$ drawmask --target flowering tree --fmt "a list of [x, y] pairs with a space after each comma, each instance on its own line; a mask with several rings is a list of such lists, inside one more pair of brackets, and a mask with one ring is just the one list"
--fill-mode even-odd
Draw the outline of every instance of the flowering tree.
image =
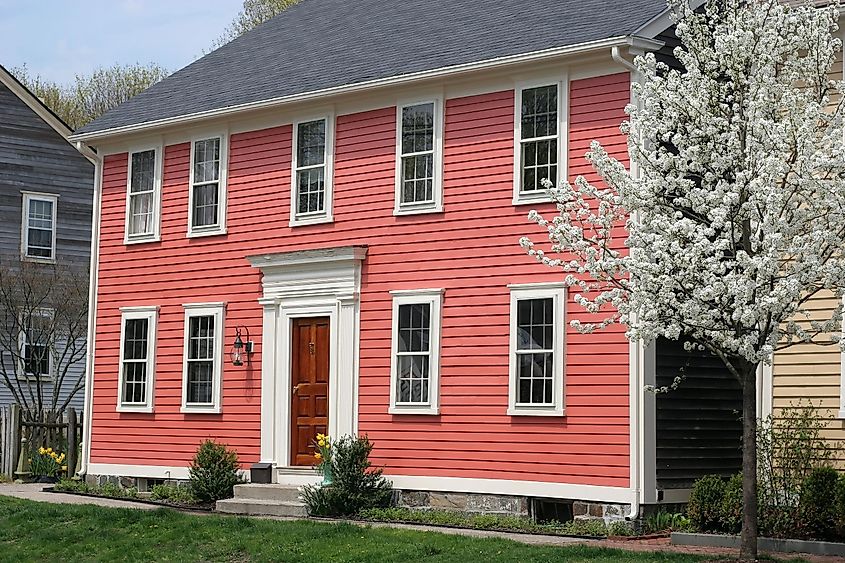
[[744, 510], [741, 558], [756, 559], [756, 374], [760, 364], [771, 362], [774, 351], [800, 343], [835, 344], [843, 316], [840, 305], [827, 320], [811, 316], [808, 300], [825, 291], [842, 298], [845, 273], [845, 160], [842, 101], [843, 84], [827, 77], [841, 43], [832, 35], [839, 17], [836, 8], [791, 7], [774, 0], [710, 0], [697, 12], [683, 0], [669, 0], [681, 45], [674, 53], [682, 71], [661, 63], [651, 54], [636, 59], [638, 81], [632, 86], [637, 104], [628, 107], [629, 121], [624, 124], [631, 160], [631, 172], [594, 141], [587, 156], [605, 185], [590, 184], [584, 177], [549, 188], [560, 213], [549, 221], [533, 211], [530, 217], [548, 231], [551, 246], [545, 251], [524, 237], [520, 244], [543, 264], [564, 270], [566, 284], [577, 292], [574, 298], [590, 315], [600, 314], [600, 323], [571, 323], [587, 333], [616, 322], [627, 325], [629, 338], [650, 341], [658, 337], [680, 340], [718, 356], [743, 387], [743, 488]]

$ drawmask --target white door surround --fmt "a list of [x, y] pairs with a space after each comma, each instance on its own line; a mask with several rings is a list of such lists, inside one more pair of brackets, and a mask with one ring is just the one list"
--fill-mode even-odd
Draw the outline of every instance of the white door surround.
[[347, 246], [327, 249], [298, 251], [247, 257], [252, 266], [261, 270], [263, 291], [259, 303], [263, 306], [260, 456], [262, 462], [269, 462], [280, 469], [290, 466], [291, 346], [291, 328], [293, 318], [326, 317], [330, 319], [328, 434], [334, 437], [357, 433], [359, 329], [359, 300], [361, 280], [361, 265], [367, 254], [367, 246]]

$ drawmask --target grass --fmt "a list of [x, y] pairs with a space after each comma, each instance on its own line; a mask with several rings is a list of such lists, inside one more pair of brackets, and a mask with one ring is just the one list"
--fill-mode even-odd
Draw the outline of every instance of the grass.
[[308, 521], [277, 521], [237, 517], [188, 515], [168, 509], [144, 510], [102, 508], [94, 506], [50, 504], [0, 497], [0, 561], [70, 560], [99, 561], [278, 561], [293, 563], [323, 561], [355, 563], [420, 561], [433, 563], [479, 561], [487, 563], [521, 562], [614, 563], [655, 562], [676, 563], [702, 561], [700, 557], [682, 554], [638, 553], [580, 545], [561, 547], [530, 546], [498, 538], [472, 538], [435, 533]]

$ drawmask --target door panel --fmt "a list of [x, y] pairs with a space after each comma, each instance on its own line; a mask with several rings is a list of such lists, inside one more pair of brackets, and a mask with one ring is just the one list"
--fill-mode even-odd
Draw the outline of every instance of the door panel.
[[310, 466], [315, 463], [313, 441], [318, 433], [327, 434], [328, 424], [329, 335], [329, 317], [293, 319], [292, 342], [291, 453], [291, 466]]

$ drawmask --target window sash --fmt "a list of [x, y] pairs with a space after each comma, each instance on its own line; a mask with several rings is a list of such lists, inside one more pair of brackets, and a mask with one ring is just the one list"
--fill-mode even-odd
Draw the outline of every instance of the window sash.
[[[191, 175], [192, 179], [191, 192], [191, 210], [190, 217], [192, 229], [214, 229], [220, 226], [221, 175], [222, 171], [223, 145], [221, 136], [193, 141], [192, 146], [192, 152]], [[212, 190], [203, 190], [211, 186], [215, 188]]]
[[[437, 110], [434, 101], [403, 106], [400, 111], [401, 119], [398, 142], [399, 150], [399, 206], [429, 205], [435, 202], [435, 163]], [[408, 112], [416, 112], [423, 108], [424, 116], [430, 115], [430, 124], [421, 126], [416, 122], [408, 123]], [[431, 147], [417, 150], [420, 143], [424, 147]], [[413, 147], [405, 147], [408, 140]], [[422, 163], [422, 172], [419, 171]]]
[[183, 383], [182, 412], [217, 413], [220, 407], [223, 370], [222, 362], [224, 325], [223, 320], [224, 304], [207, 304], [185, 305]]
[[[121, 343], [121, 355], [122, 359], [121, 372], [121, 404], [132, 406], [146, 405], [148, 403], [147, 390], [148, 379], [150, 375], [151, 367], [150, 341], [151, 337], [151, 320], [147, 317], [128, 317], [123, 318], [123, 337]], [[130, 334], [129, 329], [131, 325], [136, 331]], [[142, 336], [137, 335], [140, 329]], [[130, 355], [130, 346], [132, 350]]]
[[292, 204], [295, 208], [295, 218], [319, 216], [326, 214], [327, 180], [328, 120], [323, 118], [296, 124], [296, 165], [294, 169], [294, 196]]
[[[561, 132], [560, 115], [561, 94], [559, 83], [521, 89], [521, 102], [519, 112], [519, 193], [526, 194], [533, 194], [542, 193], [545, 189], [541, 182], [544, 178], [549, 180], [556, 185], [558, 180], [560, 167]], [[525, 100], [526, 94], [536, 93], [541, 90], [553, 91], [555, 97], [554, 106], [550, 108], [547, 101], [546, 111], [542, 111], [536, 106], [532, 108], [530, 113], [526, 113]], [[552, 151], [548, 149], [548, 158], [546, 163], [539, 164], [536, 153], [533, 165], [526, 164], [526, 153], [527, 147], [534, 146], [538, 147], [544, 143], [550, 144], [553, 140], [555, 143]], [[545, 119], [547, 129], [553, 129], [554, 133], [549, 133], [542, 135], [536, 135], [538, 117]], [[531, 135], [525, 132], [525, 125], [526, 119], [534, 119], [535, 134]]]
[[[429, 405], [431, 401], [431, 359], [433, 323], [433, 304], [429, 302], [410, 303], [399, 304], [395, 328], [397, 341], [396, 354], [396, 405]], [[419, 350], [402, 350], [403, 333], [406, 333], [405, 348], [419, 347]], [[403, 325], [403, 310], [408, 310], [407, 317], [407, 324]], [[420, 312], [422, 318], [416, 319], [414, 315], [418, 308], [422, 308]], [[414, 346], [415, 335], [418, 340], [418, 346]], [[420, 326], [416, 326], [415, 320], [421, 321]]]
[[[158, 205], [157, 196], [159, 189], [158, 167], [159, 163], [159, 149], [147, 149], [139, 151], [131, 152], [129, 158], [127, 208], [127, 238], [144, 238], [156, 236], [156, 216], [158, 212]], [[151, 154], [151, 161], [147, 156]], [[139, 171], [138, 167], [142, 167]]]
[[51, 261], [54, 257], [55, 245], [56, 213], [57, 199], [53, 197], [47, 197], [35, 195], [24, 194], [24, 219], [23, 224], [24, 228], [23, 237], [24, 257]]

